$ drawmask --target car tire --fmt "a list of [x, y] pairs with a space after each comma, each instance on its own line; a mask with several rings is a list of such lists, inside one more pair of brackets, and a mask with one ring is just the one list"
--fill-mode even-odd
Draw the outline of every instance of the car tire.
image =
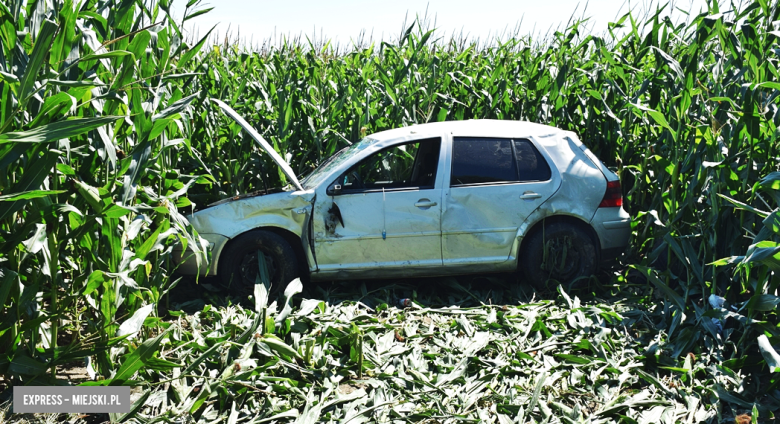
[[255, 230], [243, 234], [235, 238], [227, 247], [221, 255], [218, 270], [218, 275], [222, 284], [235, 293], [243, 297], [254, 294], [255, 277], [259, 274], [257, 253], [262, 252], [266, 261], [271, 282], [270, 297], [275, 297], [285, 289], [288, 283], [299, 276], [298, 265], [298, 260], [292, 247], [281, 235], [265, 230]]
[[[520, 273], [528, 283], [532, 284], [538, 290], [552, 289], [554, 285], [560, 284], [567, 287], [581, 283], [587, 283], [587, 278], [594, 274], [598, 268], [599, 252], [596, 242], [586, 231], [577, 225], [561, 222], [557, 222], [549, 224], [543, 224], [542, 228], [532, 233], [524, 243], [519, 263]], [[545, 258], [545, 245], [548, 251]]]

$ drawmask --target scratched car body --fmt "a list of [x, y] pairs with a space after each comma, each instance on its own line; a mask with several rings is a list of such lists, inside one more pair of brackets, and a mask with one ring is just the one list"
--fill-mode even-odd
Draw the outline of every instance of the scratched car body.
[[281, 286], [298, 276], [316, 280], [433, 276], [459, 274], [519, 271], [535, 284], [550, 280], [570, 282], [592, 274], [601, 261], [617, 255], [627, 246], [630, 229], [630, 217], [623, 208], [619, 177], [604, 166], [572, 132], [529, 122], [482, 120], [430, 123], [375, 133], [341, 150], [300, 181], [291, 169], [245, 121], [227, 106], [219, 102], [224, 111], [239, 122], [278, 162], [291, 184], [278, 192], [226, 200], [192, 214], [190, 221], [212, 248], [212, 262], [198, 267], [192, 259], [183, 259], [179, 271], [186, 274], [213, 275], [249, 294], [257, 276], [259, 260], [264, 262], [271, 280]]

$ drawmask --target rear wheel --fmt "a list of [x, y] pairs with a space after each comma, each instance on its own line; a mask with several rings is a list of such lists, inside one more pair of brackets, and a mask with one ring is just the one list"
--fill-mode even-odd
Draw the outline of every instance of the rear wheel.
[[592, 237], [584, 230], [578, 226], [562, 222], [558, 222], [547, 225], [531, 234], [528, 239], [524, 242], [519, 264], [521, 273], [529, 283], [538, 289], [547, 289], [554, 284], [562, 284], [565, 288], [573, 283], [585, 283], [588, 277], [594, 274], [598, 266], [598, 248]]
[[221, 282], [233, 292], [245, 297], [254, 293], [254, 287], [260, 275], [261, 260], [264, 261], [271, 284], [270, 295], [275, 296], [283, 290], [289, 282], [298, 277], [298, 269], [297, 258], [293, 249], [287, 241], [279, 235], [265, 230], [254, 230], [241, 235], [234, 239], [221, 255], [218, 272]]

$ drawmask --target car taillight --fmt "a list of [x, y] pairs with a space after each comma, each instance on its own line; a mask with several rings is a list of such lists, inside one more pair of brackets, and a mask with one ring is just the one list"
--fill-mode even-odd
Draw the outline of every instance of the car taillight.
[[599, 206], [600, 208], [605, 207], [622, 207], [622, 193], [621, 184], [619, 180], [614, 181], [608, 181], [606, 191], [604, 196]]

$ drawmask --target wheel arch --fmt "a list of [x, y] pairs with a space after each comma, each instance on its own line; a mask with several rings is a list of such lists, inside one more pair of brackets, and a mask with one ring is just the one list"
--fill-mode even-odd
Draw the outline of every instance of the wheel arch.
[[[307, 280], [310, 273], [310, 269], [306, 266], [307, 262], [307, 257], [305, 253], [301, 239], [299, 236], [288, 229], [276, 226], [259, 226], [237, 234], [227, 241], [221, 250], [220, 255], [228, 250], [232, 243], [241, 236], [250, 232], [257, 231], [267, 231], [275, 234], [283, 238], [291, 247], [295, 253], [298, 264], [299, 274], [301, 278]], [[218, 274], [221, 260], [221, 257], [215, 261], [215, 274]]]
[[544, 229], [546, 225], [557, 223], [563, 223], [575, 226], [583, 230], [591, 237], [598, 256], [597, 263], [601, 258], [601, 245], [599, 237], [597, 233], [590, 223], [578, 216], [561, 214], [559, 215], [546, 216], [539, 219], [532, 224], [521, 227], [522, 234], [519, 238], [519, 242], [517, 250], [517, 262], [519, 263], [525, 245], [525, 241], [529, 239], [532, 235]]

